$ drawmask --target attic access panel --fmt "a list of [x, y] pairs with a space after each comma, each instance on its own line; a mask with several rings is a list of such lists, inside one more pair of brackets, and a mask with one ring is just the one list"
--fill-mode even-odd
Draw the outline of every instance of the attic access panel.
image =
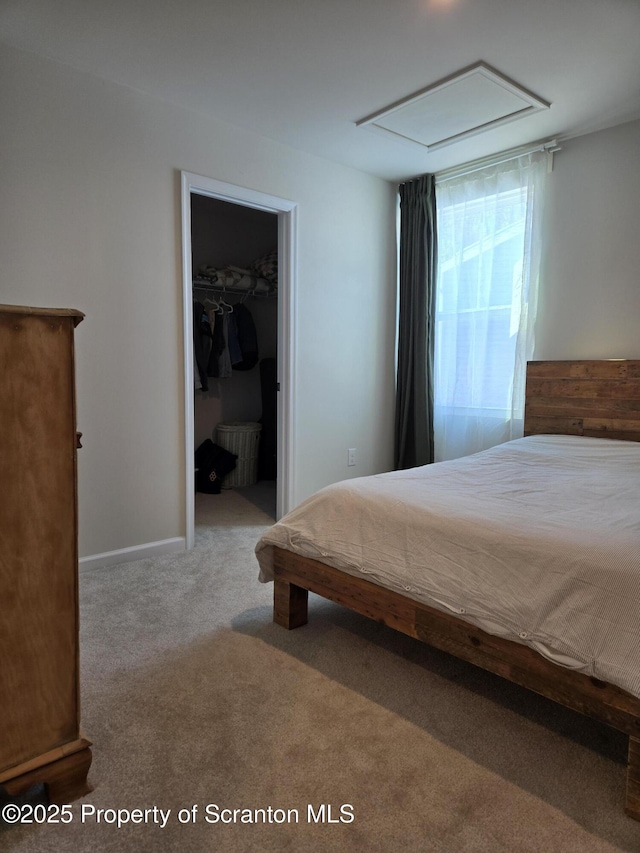
[[356, 122], [356, 126], [364, 126], [419, 145], [430, 151], [441, 148], [500, 125], [549, 108], [550, 104], [488, 66], [480, 62]]

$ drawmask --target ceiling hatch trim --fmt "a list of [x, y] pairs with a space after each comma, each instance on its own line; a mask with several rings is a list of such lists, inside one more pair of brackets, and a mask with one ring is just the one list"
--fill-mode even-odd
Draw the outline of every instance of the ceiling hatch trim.
[[367, 128], [432, 151], [448, 146], [488, 130], [550, 108], [551, 104], [484, 63], [478, 62], [419, 91], [357, 121], [355, 126]]

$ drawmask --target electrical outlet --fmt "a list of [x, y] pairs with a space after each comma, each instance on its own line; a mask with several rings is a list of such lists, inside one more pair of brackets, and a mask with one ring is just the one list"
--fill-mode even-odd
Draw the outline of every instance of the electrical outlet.
[[347, 461], [348, 466], [355, 466], [356, 464], [356, 448], [349, 448], [348, 451], [348, 463]]

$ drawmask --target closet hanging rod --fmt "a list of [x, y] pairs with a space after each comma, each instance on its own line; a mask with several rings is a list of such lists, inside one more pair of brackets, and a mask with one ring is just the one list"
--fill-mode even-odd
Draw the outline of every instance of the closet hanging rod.
[[193, 280], [192, 284], [194, 290], [199, 290], [225, 295], [251, 296], [262, 297], [277, 297], [277, 290], [260, 290], [256, 287], [247, 289], [217, 284], [211, 282], [199, 280]]

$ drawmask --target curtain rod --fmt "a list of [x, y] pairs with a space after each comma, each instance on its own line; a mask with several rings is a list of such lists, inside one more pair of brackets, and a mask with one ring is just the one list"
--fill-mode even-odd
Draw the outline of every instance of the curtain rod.
[[555, 152], [562, 149], [555, 138], [547, 141], [519, 147], [505, 151], [495, 155], [489, 156], [435, 173], [435, 179], [436, 183], [461, 177], [489, 166], [497, 165], [531, 153], [544, 152], [551, 155]]

